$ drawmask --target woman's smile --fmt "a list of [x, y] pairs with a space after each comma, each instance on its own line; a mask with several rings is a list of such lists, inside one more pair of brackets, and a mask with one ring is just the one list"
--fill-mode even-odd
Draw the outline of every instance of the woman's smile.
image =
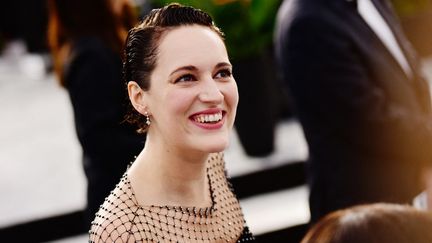
[[213, 109], [209, 109], [198, 112], [194, 114], [189, 117], [192, 122], [197, 126], [201, 128], [207, 129], [211, 129], [212, 130], [221, 128], [224, 124], [225, 120], [224, 118], [226, 113], [227, 112], [217, 108], [211, 108]]

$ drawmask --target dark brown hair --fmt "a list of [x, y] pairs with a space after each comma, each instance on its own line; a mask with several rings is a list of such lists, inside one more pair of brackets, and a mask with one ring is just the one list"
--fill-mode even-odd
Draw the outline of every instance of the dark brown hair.
[[[140, 24], [129, 31], [126, 43], [124, 58], [125, 58], [123, 68], [124, 80], [126, 84], [130, 81], [136, 81], [142, 90], [146, 91], [150, 89], [150, 77], [157, 63], [158, 45], [163, 34], [169, 30], [176, 27], [190, 25], [198, 25], [207, 27], [214, 31], [223, 39], [223, 33], [215, 25], [211, 17], [206, 13], [198, 9], [174, 3], [159, 9], [153, 9], [143, 20]], [[145, 132], [147, 128], [145, 117], [136, 111], [129, 102], [129, 111], [126, 120], [138, 126], [140, 132]]]
[[63, 77], [63, 67], [67, 59], [69, 53], [64, 52], [65, 47], [70, 47], [71, 43], [78, 38], [84, 36], [95, 36], [99, 38], [110, 48], [121, 56], [126, 36], [127, 31], [137, 23], [137, 15], [131, 4], [126, 1], [123, 6], [122, 13], [118, 16], [114, 14], [111, 0], [48, 0], [49, 15], [48, 36], [48, 42], [53, 58], [55, 71], [59, 79], [61, 85], [65, 87], [65, 81]]
[[380, 203], [358, 206], [333, 212], [322, 219], [312, 227], [300, 243], [397, 243], [428, 243], [432, 242], [432, 213], [418, 210], [408, 205], [403, 205]]

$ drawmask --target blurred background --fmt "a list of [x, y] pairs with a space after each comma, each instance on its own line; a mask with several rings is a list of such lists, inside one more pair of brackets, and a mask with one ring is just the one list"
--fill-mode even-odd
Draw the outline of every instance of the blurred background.
[[[67, 92], [57, 84], [47, 44], [47, 5], [45, 0], [17, 0], [0, 2], [0, 196], [0, 239], [5, 242], [87, 242], [87, 229], [81, 225], [86, 197], [86, 182], [82, 167], [81, 148], [76, 137], [72, 109]], [[190, 0], [178, 2], [198, 7], [210, 13], [226, 35], [226, 42], [234, 67], [234, 73], [241, 97], [231, 146], [226, 152], [227, 168], [243, 208], [248, 225], [261, 242], [298, 242], [304, 232], [306, 224], [309, 220], [308, 193], [305, 183], [304, 162], [308, 155], [307, 147], [300, 125], [292, 115], [289, 97], [286, 93], [277, 71], [273, 54], [273, 31], [277, 11], [282, 0]], [[426, 77], [432, 82], [432, 0], [392, 0], [406, 34], [422, 58]], [[134, 0], [134, 6], [141, 17], [151, 9], [172, 1], [156, 1]]]

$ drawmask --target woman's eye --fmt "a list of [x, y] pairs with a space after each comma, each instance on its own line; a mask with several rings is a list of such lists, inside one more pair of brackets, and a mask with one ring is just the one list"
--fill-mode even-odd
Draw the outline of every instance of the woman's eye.
[[215, 78], [227, 78], [231, 77], [232, 74], [230, 70], [228, 69], [224, 69], [219, 71], [218, 71], [215, 76]]
[[193, 75], [189, 74], [185, 74], [187, 75], [183, 75], [175, 80], [175, 83], [180, 82], [184, 82], [195, 81], [196, 79]]

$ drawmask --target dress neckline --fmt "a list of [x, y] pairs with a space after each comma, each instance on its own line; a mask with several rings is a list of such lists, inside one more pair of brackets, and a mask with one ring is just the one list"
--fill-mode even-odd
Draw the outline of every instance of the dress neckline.
[[210, 195], [211, 202], [211, 206], [205, 207], [187, 206], [183, 206], [177, 205], [179, 206], [167, 205], [141, 205], [138, 201], [135, 195], [135, 191], [128, 176], [128, 169], [123, 176], [126, 184], [128, 184], [128, 187], [131, 192], [130, 198], [137, 207], [144, 210], [150, 210], [155, 208], [162, 209], [173, 210], [177, 211], [186, 212], [190, 214], [200, 215], [202, 216], [207, 215], [211, 213], [216, 210], [215, 192], [215, 188], [213, 188], [213, 181], [210, 175], [209, 170], [213, 167], [209, 164], [212, 160], [212, 157], [220, 159], [218, 156], [210, 155], [206, 162], [206, 173]]

